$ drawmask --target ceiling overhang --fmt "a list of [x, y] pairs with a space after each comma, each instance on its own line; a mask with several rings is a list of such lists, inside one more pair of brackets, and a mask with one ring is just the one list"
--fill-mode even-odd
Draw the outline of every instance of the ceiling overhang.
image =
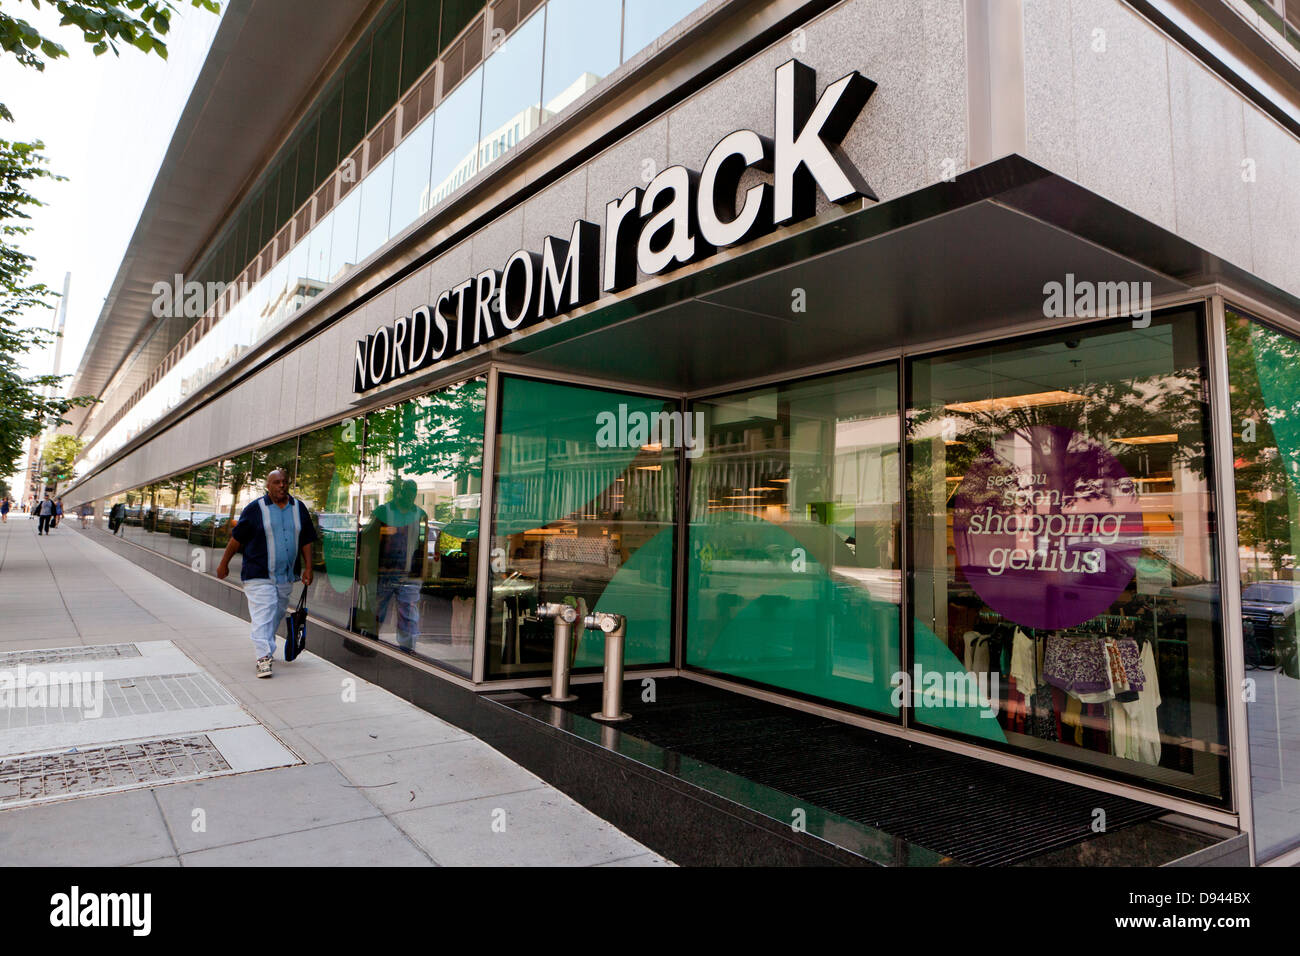
[[660, 280], [654, 286], [561, 323], [500, 344], [493, 356], [510, 364], [688, 393], [843, 361], [849, 357], [928, 347], [964, 338], [990, 337], [1008, 329], [1053, 324], [1044, 311], [1044, 283], [1072, 277], [1097, 283], [1146, 283], [1153, 299], [1219, 283], [1243, 290], [1283, 311], [1300, 316], [1300, 300], [1096, 194], [1018, 156], [1008, 156], [956, 178], [729, 257], [721, 257], [683, 275]]
[[[124, 385], [134, 388], [164, 359], [168, 351], [195, 322], [192, 318], [156, 318], [152, 315], [153, 283], [190, 270], [280, 144], [286, 130], [315, 93], [316, 87], [372, 5], [354, 0], [229, 0], [208, 54], [174, 132], [138, 222], [71, 383], [69, 394], [101, 397], [118, 370], [125, 369]], [[81, 431], [89, 410], [76, 408], [68, 415], [74, 431]]]

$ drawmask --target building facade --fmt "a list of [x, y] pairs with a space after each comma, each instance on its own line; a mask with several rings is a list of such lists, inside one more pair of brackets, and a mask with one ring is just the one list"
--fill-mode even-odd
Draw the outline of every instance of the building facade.
[[[535, 612], [547, 602], [625, 615], [628, 677], [683, 678], [941, 751], [1114, 795], [1236, 840], [1235, 859], [1285, 863], [1300, 851], [1296, 724], [1300, 410], [1300, 5], [1290, 0], [500, 0], [390, 0], [369, 5], [233, 0], [72, 387], [103, 399], [71, 425], [89, 443], [67, 503], [94, 502], [98, 536], [206, 601], [239, 610], [238, 586], [212, 576], [234, 519], [281, 466], [321, 531], [308, 603], [316, 632], [346, 666], [380, 656], [389, 686], [535, 694], [551, 681], [552, 627]], [[581, 629], [572, 660], [576, 682], [599, 681], [605, 635]]]

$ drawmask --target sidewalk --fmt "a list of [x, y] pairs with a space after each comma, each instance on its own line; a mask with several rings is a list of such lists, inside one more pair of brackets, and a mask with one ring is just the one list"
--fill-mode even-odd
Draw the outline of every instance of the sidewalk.
[[[665, 861], [479, 740], [308, 652], [291, 664], [277, 658], [272, 680], [256, 680], [247, 624], [179, 591], [82, 534], [70, 516], [50, 536], [36, 537], [34, 520], [13, 513], [0, 528], [0, 673], [94, 672], [103, 689], [102, 717], [70, 708], [0, 705], [0, 855], [7, 865], [582, 865], [665, 865]], [[115, 790], [68, 797], [69, 792], [107, 787]]]

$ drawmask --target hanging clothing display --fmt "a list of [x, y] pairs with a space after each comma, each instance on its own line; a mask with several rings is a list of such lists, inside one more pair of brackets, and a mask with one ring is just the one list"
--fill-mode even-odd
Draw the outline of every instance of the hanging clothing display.
[[1116, 756], [1152, 765], [1159, 764], [1161, 756], [1161, 744], [1157, 713], [1161, 699], [1152, 642], [1147, 642], [1140, 655], [1140, 666], [1148, 678], [1135, 701], [1114, 703], [1111, 710], [1113, 752]]
[[1044, 680], [1056, 688], [1076, 695], [1112, 692], [1110, 664], [1103, 642], [1091, 637], [1081, 637], [1059, 634], [1048, 638], [1043, 670]]
[[973, 673], [983, 673], [988, 671], [990, 658], [989, 645], [987, 638], [975, 631], [968, 631], [962, 636], [965, 645], [964, 654], [964, 666], [967, 671]]

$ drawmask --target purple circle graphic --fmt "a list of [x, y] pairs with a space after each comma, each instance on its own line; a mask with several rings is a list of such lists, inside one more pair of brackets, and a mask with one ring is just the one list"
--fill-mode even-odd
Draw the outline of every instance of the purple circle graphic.
[[954, 541], [957, 563], [982, 601], [1014, 623], [1027, 627], [1052, 630], [1074, 626], [1105, 612], [1134, 578], [1144, 526], [1134, 483], [1119, 461], [1098, 442], [1066, 427], [1035, 425], [1004, 432], [972, 463], [954, 497]]

